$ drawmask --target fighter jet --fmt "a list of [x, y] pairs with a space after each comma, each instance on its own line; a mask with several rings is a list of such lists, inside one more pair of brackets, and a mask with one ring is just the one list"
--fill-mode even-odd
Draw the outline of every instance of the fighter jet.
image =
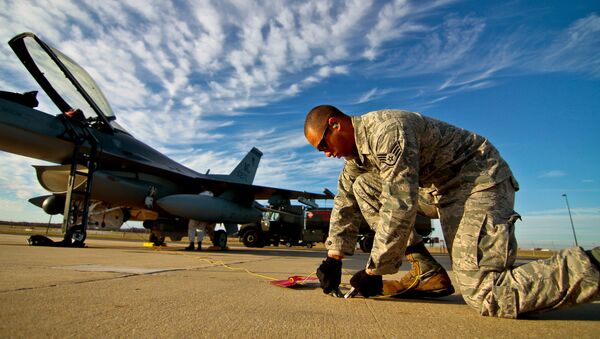
[[[260, 221], [263, 208], [256, 200], [269, 200], [269, 209], [289, 204], [291, 198], [311, 204], [316, 199], [329, 199], [331, 195], [252, 185], [262, 152], [254, 147], [229, 175], [201, 174], [171, 159], [137, 139], [116, 122], [116, 117], [106, 98], [90, 75], [71, 58], [44, 42], [33, 33], [22, 33], [11, 39], [8, 44], [58, 109], [58, 113], [54, 115], [37, 110], [37, 92], [18, 93], [0, 92], [0, 150], [57, 164], [49, 166], [35, 166], [38, 182], [51, 194], [29, 200], [49, 214], [63, 214], [64, 242], [82, 244], [85, 239], [88, 221], [96, 222], [107, 228], [118, 228], [127, 220], [143, 221], [144, 227], [153, 230], [151, 239], [160, 243], [165, 235], [178, 239], [186, 232], [189, 219], [233, 225]], [[222, 244], [227, 239], [223, 231], [216, 242]], [[213, 196], [198, 194], [205, 191], [211, 191]]]

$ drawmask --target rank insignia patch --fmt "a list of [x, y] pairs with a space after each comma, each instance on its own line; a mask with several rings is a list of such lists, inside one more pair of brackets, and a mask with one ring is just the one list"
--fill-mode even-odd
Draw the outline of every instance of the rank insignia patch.
[[392, 148], [388, 153], [381, 154], [377, 154], [377, 158], [383, 163], [389, 166], [394, 166], [401, 155], [403, 150], [400, 144], [400, 142], [396, 142]]

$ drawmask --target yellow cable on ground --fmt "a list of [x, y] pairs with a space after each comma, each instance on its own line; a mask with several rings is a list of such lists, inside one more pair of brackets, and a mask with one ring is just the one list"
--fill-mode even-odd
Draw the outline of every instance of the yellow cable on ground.
[[[199, 258], [195, 257], [195, 259], [206, 262], [212, 265], [217, 266], [222, 266], [228, 269], [238, 271], [244, 271], [250, 275], [270, 280], [274, 281], [277, 280], [282, 280], [277, 278], [276, 278], [257, 273], [251, 271], [245, 268], [241, 267], [233, 267], [227, 264], [222, 261], [214, 261], [209, 259], [203, 258]], [[309, 278], [315, 274], [314, 272], [306, 276], [302, 281], [298, 282], [298, 284], [304, 284]], [[169, 251], [168, 253], [173, 253], [179, 255], [187, 255], [184, 253]], [[158, 251], [162, 251], [161, 247], [156, 248], [156, 245], [152, 250]]]
[[[266, 279], [273, 281], [282, 279], [280, 279], [261, 274], [253, 272], [245, 268], [241, 267], [233, 267], [227, 264], [222, 261], [214, 261], [209, 259], [203, 258], [195, 258], [195, 259], [206, 262], [212, 265], [217, 266], [222, 266], [228, 269], [236, 271], [243, 271], [250, 275]], [[315, 271], [305, 276], [305, 277], [302, 281], [296, 282], [299, 284], [304, 284], [311, 277], [315, 275]], [[406, 291], [412, 289], [418, 282], [418, 277], [420, 274], [420, 269], [417, 276], [417, 277], [410, 287]], [[352, 277], [352, 273], [343, 268], [343, 273], [351, 277]], [[339, 285], [346, 288], [350, 288], [350, 283], [342, 283]], [[177, 255], [186, 255], [186, 253], [175, 252], [170, 250], [168, 253], [173, 253]], [[152, 249], [158, 251], [162, 251], [161, 246], [156, 246]], [[376, 296], [373, 298], [384, 298], [387, 296]]]
[[199, 260], [207, 262], [212, 265], [218, 266], [222, 266], [228, 269], [238, 271], [243, 271], [251, 275], [271, 280], [279, 280], [279, 279], [260, 274], [251, 271], [245, 268], [239, 267], [233, 267], [227, 264], [226, 264], [222, 261], [213, 261], [208, 259], [202, 258], [196, 258]]

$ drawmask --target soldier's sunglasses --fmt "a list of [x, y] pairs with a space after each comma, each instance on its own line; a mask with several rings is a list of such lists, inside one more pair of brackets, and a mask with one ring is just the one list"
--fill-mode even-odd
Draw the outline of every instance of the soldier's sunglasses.
[[329, 129], [329, 124], [326, 124], [324, 132], [322, 137], [318, 145], [317, 146], [317, 150], [323, 152], [325, 152], [328, 146], [326, 141], [325, 139]]

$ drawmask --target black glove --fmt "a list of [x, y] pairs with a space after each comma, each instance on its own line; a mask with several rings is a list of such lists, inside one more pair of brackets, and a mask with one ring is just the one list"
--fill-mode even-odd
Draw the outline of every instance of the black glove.
[[337, 289], [341, 283], [342, 265], [342, 261], [329, 257], [326, 258], [318, 268], [316, 274], [319, 279], [321, 288], [322, 288], [324, 293], [328, 294]]
[[358, 292], [366, 298], [377, 295], [383, 293], [383, 281], [381, 275], [368, 275], [364, 269], [354, 274], [350, 281], [351, 286], [352, 286], [358, 290]]

